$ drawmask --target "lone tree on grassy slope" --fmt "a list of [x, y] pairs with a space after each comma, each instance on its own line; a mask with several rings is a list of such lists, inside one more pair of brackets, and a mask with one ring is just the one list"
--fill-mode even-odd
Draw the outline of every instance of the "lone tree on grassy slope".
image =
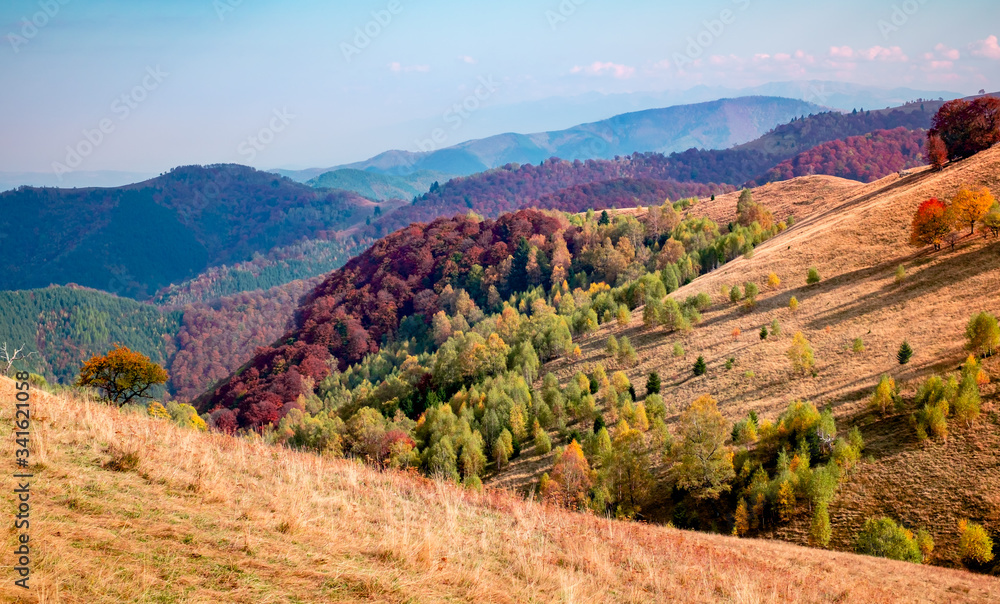
[[913, 349], [905, 340], [901, 345], [897, 353], [897, 360], [900, 365], [904, 365], [908, 363], [912, 357], [914, 353]]
[[961, 227], [967, 224], [970, 228], [970, 235], [975, 232], [975, 225], [985, 217], [995, 202], [994, 198], [986, 187], [976, 191], [972, 191], [963, 187], [953, 198], [951, 206], [951, 213], [956, 227]]
[[786, 355], [792, 363], [793, 371], [805, 374], [809, 373], [815, 368], [815, 363], [814, 352], [809, 342], [801, 332], [796, 332], [793, 337], [793, 345], [787, 350]]
[[917, 246], [933, 245], [935, 250], [939, 250], [946, 235], [951, 231], [952, 221], [946, 205], [936, 198], [931, 198], [920, 205], [912, 220], [911, 226], [910, 245]]
[[81, 369], [76, 385], [96, 388], [103, 391], [108, 402], [121, 406], [130, 402], [137, 398], [148, 398], [148, 393], [154, 386], [167, 383], [168, 375], [166, 371], [147, 357], [116, 343], [114, 348], [105, 355], [96, 355], [86, 362]]
[[967, 346], [969, 350], [984, 356], [991, 356], [1000, 346], [1000, 326], [996, 317], [987, 312], [980, 312], [972, 317], [967, 325], [966, 334], [968, 341]]

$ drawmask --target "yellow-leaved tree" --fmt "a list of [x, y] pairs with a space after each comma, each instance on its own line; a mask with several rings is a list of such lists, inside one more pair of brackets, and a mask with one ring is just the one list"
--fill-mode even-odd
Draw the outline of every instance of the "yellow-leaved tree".
[[735, 475], [732, 452], [725, 445], [728, 434], [725, 421], [718, 409], [716, 401], [710, 395], [703, 395], [692, 402], [682, 414], [680, 420], [680, 431], [676, 457], [677, 461], [673, 469], [676, 476], [678, 486], [691, 492], [697, 499], [715, 499], [722, 493], [730, 490]]
[[989, 190], [984, 187], [977, 191], [973, 191], [963, 187], [953, 198], [950, 208], [955, 225], [963, 226], [967, 223], [970, 227], [970, 234], [974, 233], [976, 223], [983, 219], [987, 214], [995, 201]]
[[119, 344], [115, 344], [113, 349], [105, 355], [95, 355], [82, 366], [76, 385], [95, 388], [103, 392], [107, 402], [122, 406], [139, 398], [148, 398], [151, 389], [168, 381], [168, 374], [164, 369], [144, 355]]

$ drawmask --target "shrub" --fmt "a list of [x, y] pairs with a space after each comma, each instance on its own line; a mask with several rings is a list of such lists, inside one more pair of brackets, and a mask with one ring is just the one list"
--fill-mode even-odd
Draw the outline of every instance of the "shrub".
[[898, 284], [902, 283], [905, 279], [906, 273], [904, 266], [902, 264], [897, 267], [895, 274], [895, 283]]
[[813, 517], [810, 531], [813, 542], [821, 547], [825, 547], [829, 544], [832, 534], [828, 509], [828, 503], [824, 501], [816, 506]]
[[684, 356], [685, 352], [683, 346], [678, 342], [673, 344], [673, 349], [672, 353], [674, 357], [680, 357]]
[[637, 360], [637, 354], [627, 337], [623, 336], [619, 343], [619, 351], [618, 360], [627, 366], [632, 366], [636, 364]]
[[647, 396], [650, 394], [659, 394], [661, 387], [661, 381], [660, 377], [657, 372], [654, 371], [649, 374], [646, 384], [646, 388]]
[[760, 332], [759, 331], [759, 336], [761, 340], [766, 340], [769, 334], [768, 330], [766, 326], [762, 326]]
[[606, 343], [605, 350], [606, 354], [614, 358], [618, 356], [620, 348], [617, 338], [613, 335], [610, 335]]
[[818, 270], [814, 267], [810, 267], [808, 271], [807, 276], [806, 283], [810, 285], [817, 283], [821, 280]]
[[736, 536], [744, 536], [749, 530], [749, 516], [747, 506], [745, 499], [741, 497], [737, 506], [732, 534]]
[[924, 529], [918, 529], [916, 536], [917, 543], [922, 556], [922, 562], [925, 563], [929, 562], [932, 553], [934, 548], [934, 542], [932, 536]]
[[922, 554], [916, 538], [912, 532], [900, 526], [889, 517], [868, 518], [855, 540], [855, 551], [861, 554], [918, 563], [922, 562]]
[[925, 440], [929, 435], [945, 439], [947, 439], [948, 432], [947, 427], [948, 401], [945, 399], [935, 403], [927, 403], [915, 414], [911, 417], [911, 421], [920, 440]]
[[705, 374], [707, 370], [706, 363], [703, 356], [699, 356], [696, 361], [694, 365], [693, 370], [695, 376], [700, 376]]
[[993, 541], [982, 525], [961, 520], [958, 526], [960, 536], [959, 547], [960, 555], [963, 561], [985, 564], [993, 560]]
[[794, 490], [789, 480], [786, 480], [780, 483], [777, 493], [777, 500], [776, 502], [781, 521], [786, 522], [790, 520], [794, 512], [796, 501]]
[[704, 292], [700, 292], [694, 299], [694, 305], [698, 310], [702, 311], [706, 310], [711, 307], [712, 302], [710, 296]]
[[534, 427], [534, 432], [533, 436], [535, 451], [539, 454], [548, 454], [551, 450], [551, 441], [546, 431], [542, 428], [541, 428], [536, 419]]
[[759, 294], [759, 290], [757, 286], [752, 282], [747, 282], [745, 285], [745, 291], [744, 298], [746, 299], [748, 307], [753, 307], [756, 302], [756, 298]]
[[780, 337], [781, 333], [781, 327], [778, 319], [774, 319], [771, 324], [770, 330], [770, 334], [775, 337]]
[[911, 359], [914, 353], [914, 351], [907, 341], [904, 341], [901, 345], [897, 353], [897, 360], [900, 365], [904, 365], [908, 363]]
[[736, 361], [735, 358], [730, 357], [732, 358], [727, 359], [726, 364], [725, 362], [725, 367], [727, 370], [731, 370], [735, 364]]
[[969, 350], [984, 356], [991, 356], [1000, 346], [1000, 329], [997, 318], [988, 312], [980, 312], [972, 317], [966, 327], [967, 346]]
[[870, 401], [870, 407], [885, 416], [895, 404], [897, 400], [897, 391], [896, 384], [893, 378], [887, 375], [883, 375]]
[[618, 325], [622, 327], [628, 326], [631, 320], [631, 312], [626, 304], [620, 304], [617, 310], [616, 317]]
[[109, 447], [108, 452], [111, 457], [108, 461], [103, 464], [104, 468], [112, 471], [121, 472], [125, 472], [137, 470], [141, 461], [140, 453], [138, 448], [125, 448], [115, 444]]
[[799, 306], [799, 302], [795, 296], [792, 296], [789, 301], [789, 308], [792, 313], [796, 312]]
[[776, 289], [780, 286], [781, 282], [780, 278], [773, 272], [768, 275], [768, 287], [773, 290]]
[[793, 343], [786, 353], [792, 364], [793, 371], [800, 372], [804, 374], [812, 371], [815, 365], [814, 354], [813, 350], [809, 342], [801, 332], [796, 332], [793, 338]]
[[158, 401], [151, 401], [147, 407], [147, 412], [150, 417], [156, 419], [165, 419], [170, 420], [171, 416], [165, 407]]
[[747, 445], [756, 442], [758, 434], [756, 421], [752, 417], [747, 417], [736, 422], [733, 427], [731, 436], [734, 443], [738, 445]]
[[956, 420], [965, 422], [967, 426], [971, 426], [973, 422], [977, 419], [980, 413], [980, 404], [981, 402], [979, 388], [976, 378], [978, 371], [978, 366], [972, 370], [963, 372], [963, 376], [956, 396], [952, 404], [954, 416]]
[[862, 338], [858, 337], [853, 340], [852, 347], [852, 352], [857, 353], [863, 353], [866, 349], [864, 342]]
[[738, 285], [732, 287], [730, 291], [729, 296], [731, 302], [736, 303], [743, 299], [743, 293]]

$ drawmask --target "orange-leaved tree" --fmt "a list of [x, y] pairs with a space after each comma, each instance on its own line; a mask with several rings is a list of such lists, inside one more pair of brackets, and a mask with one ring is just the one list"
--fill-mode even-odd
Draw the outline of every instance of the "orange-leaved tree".
[[910, 244], [916, 246], [933, 245], [935, 250], [940, 249], [943, 239], [951, 229], [951, 218], [946, 204], [936, 198], [931, 198], [921, 204], [914, 216], [911, 225]]
[[970, 234], [974, 233], [976, 223], [983, 219], [987, 214], [995, 201], [989, 190], [984, 187], [977, 191], [972, 191], [963, 187], [954, 197], [951, 204], [951, 211], [956, 226], [963, 226], [968, 223], [970, 227]]
[[82, 366], [76, 385], [81, 386], [92, 387], [103, 391], [108, 402], [122, 406], [137, 398], [146, 398], [153, 386], [165, 384], [168, 379], [168, 374], [162, 367], [150, 361], [149, 357], [116, 343], [113, 349], [105, 355], [95, 355]]
[[556, 499], [563, 498], [567, 505], [581, 509], [586, 506], [587, 494], [593, 483], [593, 477], [590, 467], [579, 443], [574, 439], [563, 451], [554, 464], [551, 480], [558, 488], [547, 495]]

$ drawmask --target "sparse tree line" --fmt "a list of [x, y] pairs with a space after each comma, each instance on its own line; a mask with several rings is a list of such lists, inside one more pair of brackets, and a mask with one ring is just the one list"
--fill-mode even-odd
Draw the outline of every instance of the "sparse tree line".
[[953, 247], [963, 237], [962, 233], [967, 227], [969, 236], [974, 235], [977, 224], [984, 237], [1000, 237], [1000, 205], [986, 187], [974, 191], [962, 187], [949, 203], [936, 198], [928, 199], [919, 206], [912, 219], [910, 233], [910, 244], [918, 247], [932, 245], [935, 250], [940, 250], [945, 243]]

